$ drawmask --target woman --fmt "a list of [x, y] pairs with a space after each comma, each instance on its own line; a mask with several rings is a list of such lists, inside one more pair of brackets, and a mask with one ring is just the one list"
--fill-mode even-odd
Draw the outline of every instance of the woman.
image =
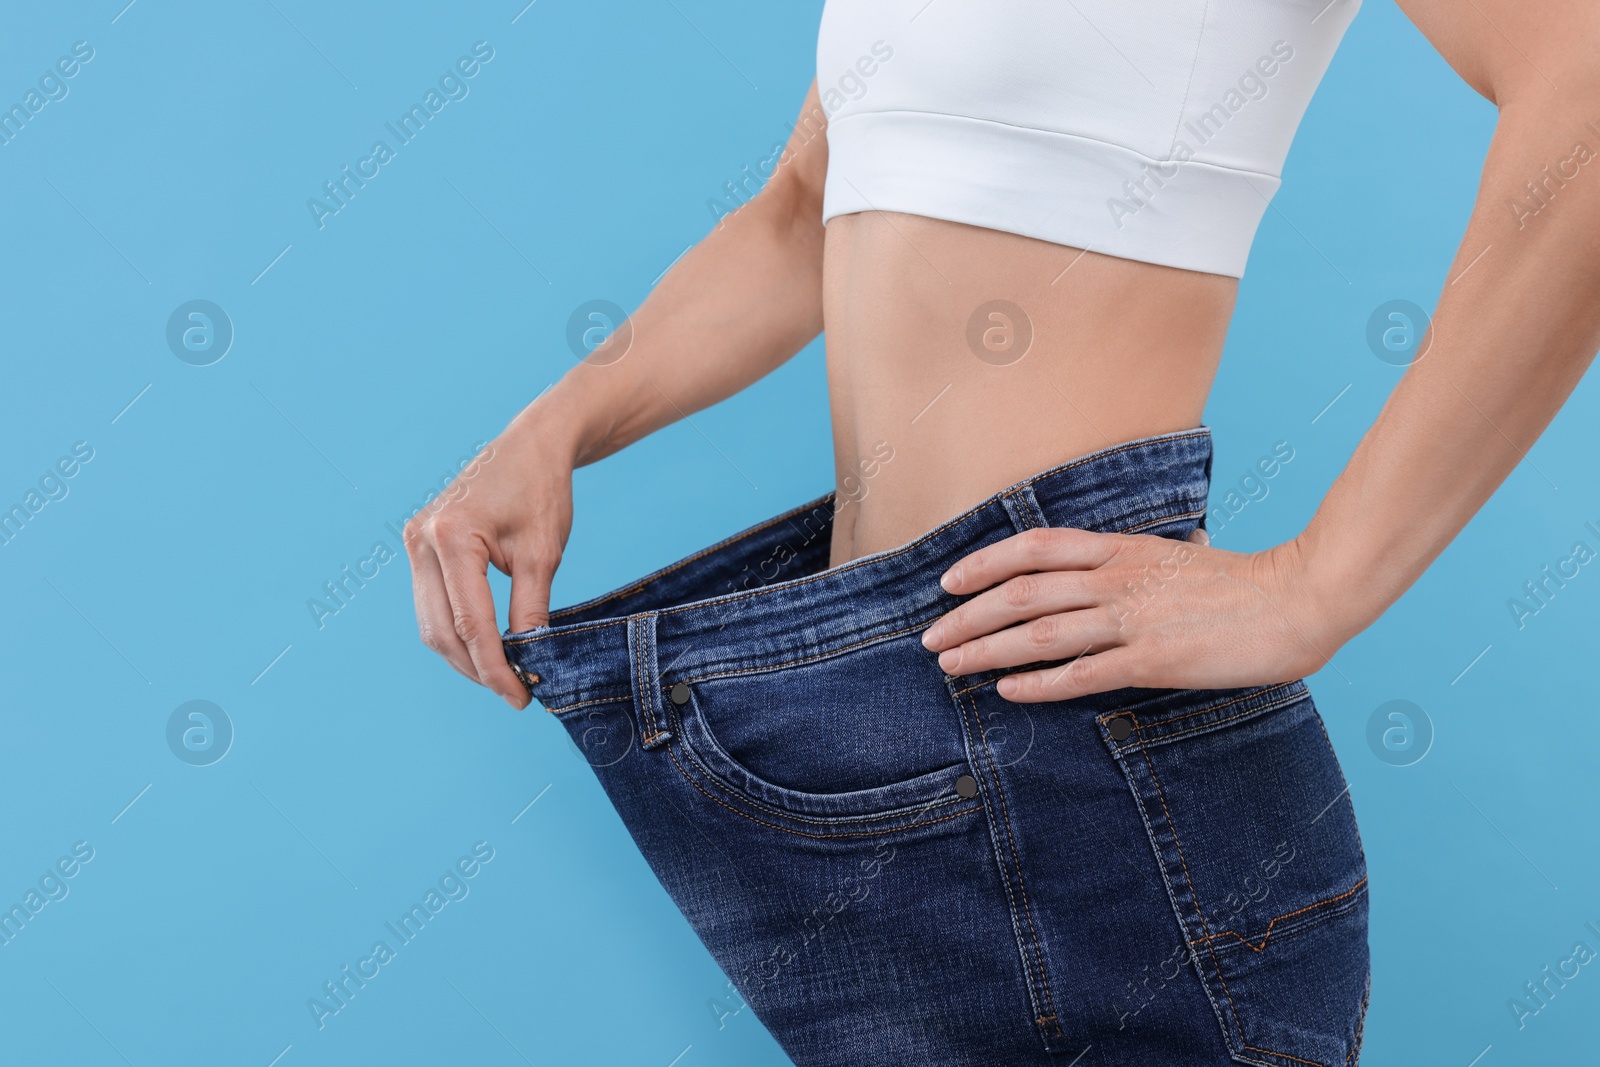
[[[1576, 384], [1600, 341], [1600, 187], [1557, 168], [1600, 145], [1600, 12], [1579, 0], [1403, 0], [1402, 7], [1462, 77], [1501, 110], [1478, 201], [1425, 346], [1303, 533], [1258, 554], [1211, 549], [1203, 533], [1211, 450], [1202, 418], [1249, 245], [1304, 107], [1355, 12], [1356, 0], [1115, 3], [830, 0], [822, 18], [817, 77], [772, 180], [678, 263], [623, 328], [510, 423], [474, 483], [407, 527], [422, 640], [517, 709], [535, 695], [579, 741], [650, 864], [726, 972], [798, 1064], [1353, 1064], [1368, 994], [1365, 865], [1345, 784], [1303, 682], [1408, 588], [1516, 465]], [[571, 527], [570, 473], [739, 390], [789, 358], [826, 327], [837, 491], [590, 603], [549, 615], [548, 589]], [[511, 575], [510, 631], [502, 641], [485, 574], [489, 563]]]

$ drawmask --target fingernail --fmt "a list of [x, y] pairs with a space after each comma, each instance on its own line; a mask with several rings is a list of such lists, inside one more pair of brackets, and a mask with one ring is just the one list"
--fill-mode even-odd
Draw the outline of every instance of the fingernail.
[[940, 654], [938, 661], [941, 668], [946, 674], [955, 674], [960, 662], [961, 657], [960, 648], [949, 650]]
[[943, 588], [947, 591], [952, 591], [959, 581], [961, 576], [961, 566], [958, 564], [951, 568], [941, 576], [940, 583]]
[[935, 648], [939, 642], [943, 629], [942, 623], [936, 623], [922, 634], [922, 642], [925, 647], [929, 649]]
[[515, 710], [519, 711], [523, 710], [523, 706], [519, 705], [513, 697], [506, 696], [503, 697], [508, 705], [512, 707]]

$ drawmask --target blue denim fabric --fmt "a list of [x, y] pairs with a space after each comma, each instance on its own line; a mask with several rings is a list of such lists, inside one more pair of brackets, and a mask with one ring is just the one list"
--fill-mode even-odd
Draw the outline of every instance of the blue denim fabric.
[[[919, 634], [958, 602], [937, 584], [942, 571], [972, 550], [1039, 525], [1152, 534], [1181, 540], [1204, 521], [1211, 456], [1210, 432], [1202, 428], [1123, 444], [1028, 479], [904, 546], [827, 569], [833, 498], [804, 505], [605, 596], [553, 614], [550, 626], [505, 637], [507, 657], [587, 757], [646, 860], [728, 976], [797, 1065], [1199, 1065], [1238, 1062], [1287, 1067], [1347, 1067], [1356, 1060], [1369, 980], [1365, 863], [1346, 784], [1304, 683], [1205, 691], [1130, 689], [1052, 704], [1012, 705], [994, 692], [999, 672], [946, 677]], [[1161, 595], [1159, 575], [1129, 598]]]

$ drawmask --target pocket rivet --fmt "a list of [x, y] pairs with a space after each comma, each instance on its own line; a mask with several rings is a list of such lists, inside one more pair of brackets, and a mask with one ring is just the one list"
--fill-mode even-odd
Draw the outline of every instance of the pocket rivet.
[[685, 683], [680, 682], [673, 686], [670, 692], [670, 698], [675, 705], [681, 706], [687, 703], [690, 698], [690, 691], [689, 686]]
[[1108, 731], [1113, 739], [1120, 742], [1127, 739], [1131, 734], [1133, 729], [1130, 721], [1127, 717], [1117, 716], [1108, 722]]
[[962, 775], [956, 780], [955, 789], [958, 795], [965, 799], [969, 799], [977, 795], [978, 789], [978, 784], [975, 778], [969, 775]]

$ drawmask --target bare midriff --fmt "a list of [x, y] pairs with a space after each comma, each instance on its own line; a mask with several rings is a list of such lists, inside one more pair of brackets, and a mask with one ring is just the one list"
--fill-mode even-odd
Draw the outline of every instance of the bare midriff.
[[901, 545], [1032, 474], [1124, 441], [1200, 426], [1236, 296], [1237, 279], [1112, 257], [1007, 233], [900, 213], [869, 212], [834, 217], [827, 225], [823, 286], [827, 361], [838, 495], [830, 565]]

